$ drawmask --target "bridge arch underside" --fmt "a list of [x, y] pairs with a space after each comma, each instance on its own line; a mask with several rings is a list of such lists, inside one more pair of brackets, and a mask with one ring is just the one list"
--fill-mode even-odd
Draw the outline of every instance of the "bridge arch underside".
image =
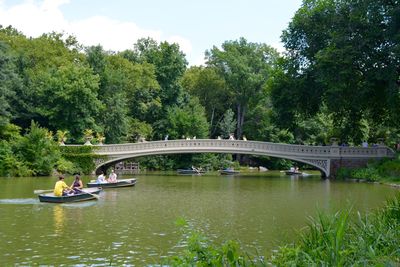
[[185, 154], [213, 153], [224, 154], [242, 154], [251, 155], [266, 156], [290, 160], [304, 163], [310, 165], [314, 167], [320, 171], [323, 177], [329, 177], [330, 163], [330, 159], [325, 159], [320, 157], [316, 157], [302, 158], [294, 156], [282, 155], [274, 153], [270, 153], [253, 151], [236, 151], [202, 150], [197, 150], [195, 151], [149, 151], [137, 153], [124, 154], [112, 155], [108, 155], [109, 158], [107, 160], [96, 166], [96, 174], [100, 168], [101, 169], [107, 168], [119, 162], [139, 157], [157, 155]]

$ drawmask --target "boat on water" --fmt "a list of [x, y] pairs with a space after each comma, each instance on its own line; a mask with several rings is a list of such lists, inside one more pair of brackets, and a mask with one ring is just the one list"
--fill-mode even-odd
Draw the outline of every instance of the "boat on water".
[[231, 168], [226, 168], [228, 169], [224, 169], [219, 171], [221, 175], [232, 175], [239, 174], [240, 172], [235, 170]]
[[97, 187], [95, 188], [87, 188], [81, 189], [81, 193], [76, 193], [71, 195], [59, 196], [55, 196], [53, 192], [52, 193], [40, 194], [38, 195], [40, 202], [59, 203], [65, 203], [78, 202], [92, 200], [97, 200], [98, 198], [97, 194], [98, 195], [102, 189]]
[[177, 173], [183, 175], [193, 175], [204, 174], [205, 172], [204, 170], [192, 167], [193, 168], [187, 169], [177, 169]]
[[118, 182], [112, 182], [98, 183], [95, 181], [94, 181], [87, 183], [87, 186], [90, 188], [96, 187], [100, 187], [104, 189], [111, 188], [127, 187], [134, 186], [136, 183], [136, 179], [134, 178], [131, 178], [127, 179], [120, 179], [116, 181]]
[[285, 171], [285, 174], [288, 175], [301, 175], [304, 173], [297, 171]]
[[291, 167], [290, 169], [285, 171], [285, 174], [288, 175], [299, 175], [297, 176], [304, 174], [301, 171], [300, 172], [298, 167]]

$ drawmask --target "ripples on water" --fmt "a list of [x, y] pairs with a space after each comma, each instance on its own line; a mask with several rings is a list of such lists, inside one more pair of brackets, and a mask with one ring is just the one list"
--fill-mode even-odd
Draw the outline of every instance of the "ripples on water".
[[59, 204], [40, 203], [37, 197], [32, 197], [33, 190], [37, 188], [51, 188], [54, 179], [12, 179], [0, 185], [0, 266], [21, 265], [25, 266], [42, 265], [106, 266], [110, 265], [147, 266], [157, 266], [166, 256], [175, 255], [188, 245], [183, 236], [188, 233], [174, 223], [180, 218], [184, 218], [189, 228], [199, 230], [212, 240], [219, 243], [229, 239], [239, 240], [243, 247], [251, 253], [257, 251], [262, 255], [274, 248], [285, 239], [292, 240], [296, 232], [306, 224], [308, 216], [315, 214], [316, 208], [327, 211], [344, 206], [349, 202], [355, 205], [354, 210], [364, 211], [383, 205], [384, 200], [394, 192], [392, 188], [376, 185], [347, 183], [323, 181], [318, 178], [296, 179], [266, 173], [261, 176], [241, 176], [235, 177], [207, 176], [142, 175], [134, 188], [104, 190], [97, 201]]
[[23, 205], [30, 204], [40, 204], [40, 202], [36, 197], [35, 199], [31, 198], [25, 198], [23, 199], [0, 199], [0, 204], [19, 204]]

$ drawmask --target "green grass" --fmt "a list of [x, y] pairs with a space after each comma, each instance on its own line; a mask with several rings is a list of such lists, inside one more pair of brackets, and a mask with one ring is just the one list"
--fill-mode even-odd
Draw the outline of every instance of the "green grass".
[[319, 213], [315, 218], [311, 218], [309, 223], [305, 230], [300, 233], [300, 238], [294, 243], [284, 245], [273, 251], [272, 256], [267, 259], [258, 255], [250, 255], [242, 249], [238, 241], [229, 241], [218, 245], [214, 244], [202, 233], [193, 229], [185, 221], [181, 221], [184, 237], [181, 243], [185, 244], [185, 248], [180, 254], [164, 259], [163, 266], [400, 266], [400, 193], [397, 196], [387, 202], [385, 207], [372, 213], [364, 215], [358, 214], [352, 214], [352, 209], [346, 209], [331, 215]]

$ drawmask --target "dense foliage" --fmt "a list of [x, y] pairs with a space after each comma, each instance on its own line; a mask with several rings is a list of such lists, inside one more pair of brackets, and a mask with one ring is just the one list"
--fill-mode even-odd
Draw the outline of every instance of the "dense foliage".
[[[364, 139], [375, 143], [377, 137], [390, 138], [396, 136], [392, 142], [398, 142], [399, 130], [398, 126], [400, 102], [399, 88], [400, 84], [400, 1], [372, 0], [362, 0], [358, 1], [348, 0], [304, 0], [303, 5], [296, 13], [282, 37], [287, 53], [282, 61], [271, 85], [271, 92], [278, 124], [293, 130], [303, 121], [323, 111], [332, 116], [335, 133], [342, 141], [358, 144]], [[288, 100], [291, 104], [287, 105]]]
[[398, 153], [396, 159], [383, 159], [379, 161], [372, 161], [368, 164], [366, 168], [351, 169], [343, 168], [339, 170], [337, 179], [355, 179], [360, 181], [381, 182], [386, 182], [391, 181], [400, 182], [400, 154]]
[[400, 262], [400, 255], [399, 251], [400, 241], [400, 195], [388, 201], [384, 208], [372, 214], [363, 216], [359, 215], [354, 221], [350, 220], [350, 211], [342, 211], [330, 216], [320, 214], [316, 219], [312, 219], [308, 227], [307, 231], [302, 234], [300, 240], [294, 244], [281, 247], [272, 257], [272, 264], [280, 266], [397, 266]]
[[[208, 138], [227, 137], [232, 134], [239, 139], [318, 145], [328, 144], [331, 137], [339, 137], [341, 143], [359, 145], [363, 139], [374, 144], [378, 138], [384, 138], [389, 146], [400, 143], [400, 129], [398, 125], [400, 109], [400, 5], [399, 0], [305, 0], [281, 36], [286, 52], [282, 55], [267, 44], [249, 42], [244, 37], [226, 41], [220, 46], [214, 46], [205, 53], [206, 65], [187, 68], [188, 63], [178, 44], [165, 42], [160, 43], [150, 38], [139, 39], [130, 49], [121, 52], [105, 51], [102, 46], [82, 47], [74, 37], [56, 33], [46, 33], [36, 38], [27, 37], [12, 27], [0, 27], [0, 131], [4, 134], [14, 127], [19, 127], [22, 133], [35, 134], [30, 129], [32, 120], [37, 127], [64, 134], [62, 142], [75, 144], [87, 141], [82, 133], [89, 128], [97, 138], [93, 141], [109, 143], [135, 142], [144, 139], [149, 140], [174, 139], [186, 137]], [[23, 161], [30, 155], [28, 151], [29, 135], [22, 138], [6, 138], [1, 140], [2, 166], [18, 166], [14, 172], [41, 175], [50, 171], [53, 159], [48, 155], [29, 164]], [[182, 159], [200, 159], [199, 155], [159, 157], [167, 164], [156, 164], [157, 160], [141, 160], [150, 168], [165, 166], [173, 168], [183, 164]], [[252, 162], [269, 161], [269, 166], [283, 167], [281, 160], [253, 157]], [[65, 169], [68, 164], [58, 164]], [[10, 175], [7, 171], [1, 175]]]

